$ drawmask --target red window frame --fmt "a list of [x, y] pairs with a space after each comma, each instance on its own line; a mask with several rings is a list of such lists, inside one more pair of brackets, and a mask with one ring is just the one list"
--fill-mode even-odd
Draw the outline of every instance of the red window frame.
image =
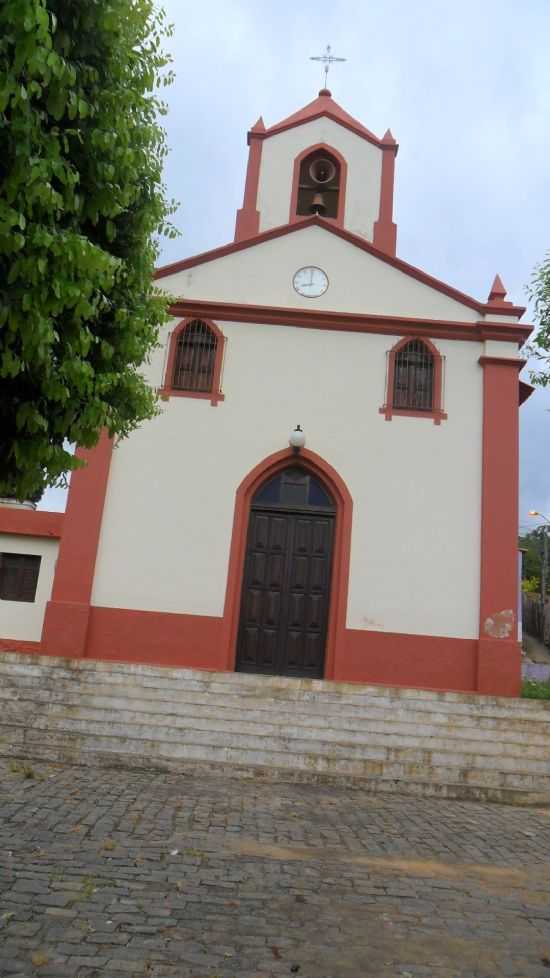
[[[388, 353], [388, 360], [385, 404], [380, 407], [379, 412], [384, 415], [386, 420], [390, 420], [395, 416], [405, 416], [431, 419], [435, 425], [439, 425], [441, 421], [447, 419], [447, 414], [443, 409], [442, 401], [443, 385], [443, 358], [431, 340], [417, 336], [407, 336], [398, 341]], [[414, 341], [422, 343], [432, 356], [434, 368], [432, 405], [431, 409], [421, 409], [399, 408], [393, 406], [394, 395], [396, 356], [405, 346]]]
[[[184, 397], [209, 400], [211, 405], [215, 406], [225, 399], [221, 389], [221, 377], [226, 338], [216, 324], [210, 320], [197, 316], [190, 316], [179, 322], [170, 335], [167, 361], [163, 387], [158, 390], [162, 400], [167, 400], [171, 397]], [[182, 333], [193, 323], [198, 321], [206, 325], [215, 336], [217, 340], [211, 389], [207, 391], [194, 391], [182, 389], [175, 387], [173, 382], [176, 363], [178, 344]]]

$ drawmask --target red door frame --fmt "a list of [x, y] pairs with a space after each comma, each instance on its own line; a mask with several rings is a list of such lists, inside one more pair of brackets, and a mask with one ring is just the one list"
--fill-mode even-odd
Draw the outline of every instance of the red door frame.
[[237, 642], [249, 518], [252, 498], [261, 484], [294, 461], [321, 479], [333, 496], [336, 506], [334, 545], [330, 592], [324, 679], [331, 679], [335, 676], [337, 658], [344, 652], [350, 559], [353, 500], [345, 484], [332, 466], [314, 452], [302, 448], [298, 456], [291, 449], [285, 449], [269, 456], [259, 463], [243, 480], [237, 490], [229, 560], [227, 587], [224, 608], [222, 641], [224, 645], [228, 670], [235, 671]]

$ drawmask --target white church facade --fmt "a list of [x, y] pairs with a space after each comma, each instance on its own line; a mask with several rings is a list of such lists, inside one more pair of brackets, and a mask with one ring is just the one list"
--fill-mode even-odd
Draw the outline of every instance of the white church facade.
[[487, 301], [478, 301], [397, 258], [393, 206], [394, 168], [398, 147], [389, 130], [381, 140], [345, 112], [324, 88], [310, 105], [268, 130], [260, 119], [250, 132], [246, 185], [233, 243], [158, 269], [158, 284], [178, 300], [145, 373], [160, 395], [161, 414], [116, 446], [104, 435], [95, 449], [81, 452], [88, 466], [73, 474], [65, 515], [0, 507], [0, 648], [79, 657], [516, 695], [520, 684], [520, 649], [517, 632], [518, 410], [530, 388], [519, 382], [519, 349], [530, 332], [496, 276]]

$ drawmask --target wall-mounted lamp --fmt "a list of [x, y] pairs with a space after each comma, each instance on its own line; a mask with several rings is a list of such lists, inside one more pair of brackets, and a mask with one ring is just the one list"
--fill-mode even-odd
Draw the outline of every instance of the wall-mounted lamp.
[[289, 444], [295, 454], [298, 454], [301, 449], [305, 447], [305, 435], [299, 423], [291, 433], [289, 439]]

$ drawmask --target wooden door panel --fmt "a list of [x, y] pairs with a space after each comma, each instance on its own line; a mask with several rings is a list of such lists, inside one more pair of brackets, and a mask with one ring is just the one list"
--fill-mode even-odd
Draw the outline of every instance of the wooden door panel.
[[247, 624], [256, 626], [260, 625], [262, 619], [263, 603], [263, 592], [256, 588], [248, 587], [246, 595], [245, 613]]
[[333, 519], [329, 517], [316, 517], [312, 515], [307, 517], [296, 517], [294, 538], [291, 542], [288, 608], [286, 623], [286, 648], [283, 652], [283, 670], [292, 675], [319, 677], [323, 675], [324, 655], [328, 617], [329, 589], [332, 545]]
[[306, 599], [304, 594], [295, 593], [291, 593], [289, 597], [289, 607], [287, 621], [288, 628], [296, 628], [303, 627], [305, 611], [305, 605]]
[[281, 592], [274, 590], [267, 590], [263, 597], [263, 611], [262, 626], [276, 629], [280, 620], [281, 602]]
[[285, 653], [285, 674], [298, 674], [303, 663], [304, 655], [304, 634], [302, 630], [288, 629], [286, 634]]
[[252, 510], [250, 518], [238, 644], [237, 668], [247, 671], [318, 677], [323, 675], [324, 655], [328, 614], [334, 517], [307, 513]]
[[269, 527], [269, 550], [272, 552], [286, 552], [288, 533], [288, 520], [284, 517], [272, 517], [269, 518], [270, 522]]
[[325, 603], [322, 595], [315, 595], [311, 594], [308, 596], [306, 608], [304, 615], [304, 621], [308, 629], [321, 629], [322, 627], [325, 608]]
[[268, 565], [266, 579], [267, 587], [280, 589], [282, 586], [284, 577], [285, 559], [285, 555], [281, 553], [271, 553], [268, 557]]
[[260, 552], [254, 552], [250, 554], [249, 575], [250, 584], [260, 586], [264, 583], [266, 575], [267, 554]]
[[329, 562], [327, 557], [323, 557], [313, 556], [310, 562], [310, 593], [324, 593], [328, 585], [328, 578]]

